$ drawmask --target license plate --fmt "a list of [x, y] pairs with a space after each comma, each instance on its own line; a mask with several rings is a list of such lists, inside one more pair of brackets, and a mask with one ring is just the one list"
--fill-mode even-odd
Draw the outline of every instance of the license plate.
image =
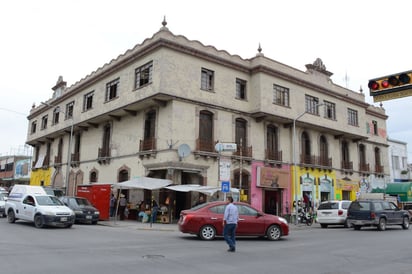
[[87, 219], [92, 219], [92, 216], [91, 215], [87, 215], [86, 218]]
[[67, 221], [67, 217], [61, 217], [60, 220], [62, 222], [66, 222]]

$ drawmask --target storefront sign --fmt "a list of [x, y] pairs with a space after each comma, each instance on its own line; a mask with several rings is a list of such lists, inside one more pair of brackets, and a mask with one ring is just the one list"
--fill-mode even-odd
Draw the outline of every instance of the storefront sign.
[[289, 184], [289, 171], [276, 168], [264, 167], [257, 167], [257, 186], [263, 187], [276, 188], [288, 188]]

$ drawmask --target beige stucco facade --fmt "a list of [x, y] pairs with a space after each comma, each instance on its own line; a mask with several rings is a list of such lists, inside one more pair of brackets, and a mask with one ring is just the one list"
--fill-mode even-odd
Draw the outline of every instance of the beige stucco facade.
[[[242, 174], [243, 187], [248, 189], [244, 197], [255, 206], [265, 209], [267, 197], [265, 189], [257, 186], [256, 164], [286, 170], [290, 173], [287, 189], [269, 189], [276, 199], [278, 213], [288, 213], [295, 198], [293, 168], [293, 122], [296, 121], [296, 157], [300, 176], [311, 175], [318, 182], [322, 176], [336, 182], [343, 179], [354, 184], [380, 185], [387, 175], [386, 115], [384, 109], [372, 106], [365, 102], [365, 94], [347, 89], [333, 83], [329, 73], [319, 59], [307, 67], [307, 71], [301, 71], [268, 58], [260, 51], [253, 58], [245, 59], [172, 33], [164, 26], [154, 35], [67, 88], [62, 78], [57, 83], [52, 97], [45, 102], [50, 105], [34, 106], [30, 113], [27, 143], [35, 147], [33, 179], [32, 184], [54, 185], [75, 192], [76, 185], [87, 184], [95, 181], [113, 183], [123, 180], [119, 174], [124, 171], [128, 179], [143, 176], [172, 179], [175, 184], [198, 184], [219, 187], [219, 154], [215, 151], [199, 149], [200, 113], [205, 110], [213, 116], [212, 142], [236, 142], [236, 120], [242, 118], [246, 125], [246, 138], [244, 148], [251, 147], [251, 155], [223, 153], [232, 159], [231, 182], [239, 187], [239, 174]], [[326, 139], [331, 166], [317, 163], [301, 163], [303, 132], [309, 139], [310, 153], [318, 158], [321, 149], [320, 138]], [[308, 96], [319, 100], [319, 105], [329, 101], [335, 105], [335, 118], [327, 118], [323, 106], [319, 106], [318, 114], [306, 113]], [[277, 151], [281, 151], [281, 158], [271, 159], [267, 156], [267, 129], [270, 124], [277, 128]], [[148, 113], [155, 113], [153, 138], [156, 144], [149, 149], [142, 149], [141, 142], [145, 140]], [[144, 85], [136, 89], [136, 69], [151, 63], [150, 80]], [[201, 89], [201, 72], [203, 68], [213, 72], [213, 90]], [[288, 104], [278, 104], [274, 98], [274, 84], [288, 89]], [[349, 159], [352, 164], [351, 168], [342, 168], [342, 142], [347, 142]], [[236, 98], [236, 79], [242, 79], [246, 84], [246, 98]], [[114, 98], [107, 100], [107, 83], [118, 79], [117, 93]], [[99, 151], [104, 145], [104, 129], [109, 129], [109, 154], [100, 158]], [[67, 156], [72, 122], [74, 127], [70, 154], [76, 154], [80, 157], [71, 160], [71, 166], [67, 168]], [[348, 125], [348, 108], [357, 112], [357, 125]], [[181, 158], [178, 154], [179, 146], [187, 143], [192, 153]], [[368, 163], [369, 169], [360, 169], [359, 145], [364, 149], [363, 163]], [[85, 98], [93, 91], [93, 103], [90, 109], [85, 109]], [[313, 197], [320, 201], [319, 182], [313, 184]], [[68, 111], [67, 105], [74, 101], [73, 118], [64, 119]], [[57, 123], [53, 123], [52, 118], [57, 106], [62, 116]], [[50, 181], [39, 182], [41, 172], [46, 172]], [[41, 125], [45, 115], [49, 117], [47, 127], [42, 129]], [[70, 171], [69, 182], [65, 181], [66, 171]], [[43, 157], [48, 160], [46, 164], [37, 162]], [[297, 198], [301, 200], [303, 194], [301, 189]], [[359, 189], [354, 188], [351, 199]], [[60, 154], [60, 162], [53, 161]], [[371, 123], [376, 126], [371, 133]], [[375, 169], [380, 164], [383, 168]]]

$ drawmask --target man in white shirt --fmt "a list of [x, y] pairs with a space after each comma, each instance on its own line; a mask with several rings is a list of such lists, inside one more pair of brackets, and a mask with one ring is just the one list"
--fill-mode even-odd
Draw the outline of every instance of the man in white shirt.
[[237, 206], [233, 204], [233, 199], [230, 195], [227, 199], [229, 202], [225, 209], [223, 223], [224, 228], [223, 231], [223, 235], [225, 240], [229, 246], [228, 252], [235, 252], [236, 248], [236, 244], [235, 235], [238, 221], [239, 217]]

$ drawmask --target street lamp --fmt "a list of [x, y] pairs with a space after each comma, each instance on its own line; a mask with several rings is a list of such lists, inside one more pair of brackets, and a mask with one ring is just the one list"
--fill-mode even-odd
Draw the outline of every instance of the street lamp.
[[[296, 121], [308, 112], [305, 109], [305, 112], [304, 112], [299, 115], [294, 119], [293, 120], [293, 134], [292, 145], [293, 157], [294, 177], [294, 181], [295, 201], [295, 225], [299, 224], [298, 223], [298, 195], [297, 191], [298, 187], [297, 170], [296, 148]], [[313, 107], [317, 109], [320, 106], [324, 105], [324, 103], [319, 103], [321, 104], [315, 104]]]
[[[67, 158], [67, 162], [65, 178], [66, 192], [67, 194], [67, 190], [69, 189], [69, 175], [71, 163], [71, 151], [73, 135], [73, 131], [74, 123], [73, 116], [70, 117], [71, 121], [70, 130], [70, 135], [68, 147]], [[62, 111], [60, 107], [59, 106], [55, 109], [57, 109], [57, 111], [62, 113], [66, 118], [68, 117], [66, 113], [67, 112]], [[42, 102], [40, 103], [42, 104], [50, 107], [54, 107], [54, 106], [48, 103]], [[75, 196], [75, 189], [73, 186], [72, 195]]]

